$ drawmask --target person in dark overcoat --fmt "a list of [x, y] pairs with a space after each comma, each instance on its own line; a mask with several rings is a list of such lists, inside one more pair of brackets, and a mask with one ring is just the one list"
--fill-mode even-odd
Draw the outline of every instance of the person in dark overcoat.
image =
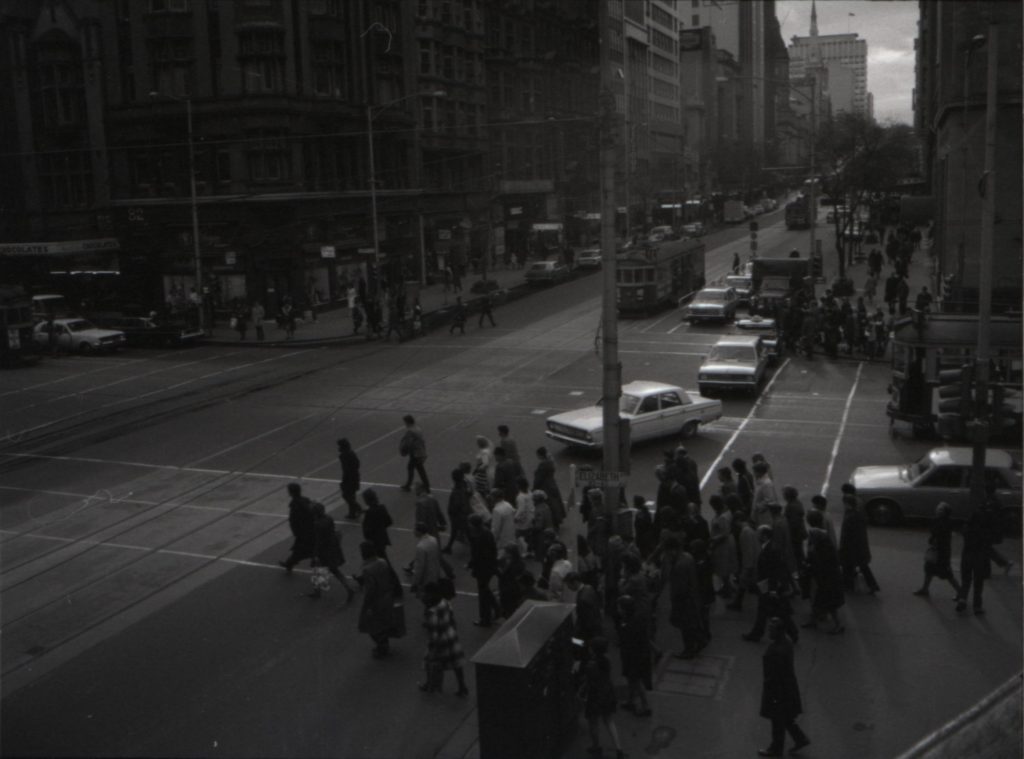
[[470, 553], [468, 567], [477, 584], [478, 606], [479, 618], [472, 623], [480, 627], [490, 627], [495, 616], [500, 616], [501, 610], [491, 588], [491, 580], [498, 572], [498, 554], [496, 542], [493, 533], [484, 525], [483, 515], [474, 513], [467, 518], [467, 530]]
[[879, 592], [880, 588], [870, 568], [871, 556], [867, 528], [867, 520], [857, 503], [856, 496], [847, 493], [842, 498], [845, 510], [840, 532], [839, 551], [847, 591], [852, 592], [857, 571], [859, 570], [865, 581], [871, 594]]
[[589, 752], [598, 757], [601, 753], [599, 738], [599, 726], [603, 722], [611, 735], [618, 759], [624, 759], [618, 732], [613, 717], [616, 707], [616, 695], [611, 679], [611, 665], [607, 656], [608, 640], [599, 636], [591, 639], [589, 646], [589, 658], [584, 666], [582, 694], [584, 703], [584, 714], [587, 720], [592, 743]]
[[[337, 530], [334, 520], [326, 514], [324, 505], [320, 503], [313, 503], [312, 508], [314, 519], [314, 560], [315, 566], [324, 567], [344, 586], [347, 592], [347, 603], [351, 603], [355, 593], [355, 588], [341, 571], [341, 567], [345, 562], [340, 536]], [[321, 592], [317, 586], [308, 595], [312, 598], [320, 598]]]
[[838, 609], [845, 604], [844, 582], [837, 551], [824, 528], [824, 518], [821, 512], [813, 510], [806, 516], [809, 525], [807, 562], [809, 574], [814, 586], [814, 592], [812, 600], [812, 619], [802, 626], [809, 629], [816, 627], [819, 621], [827, 615], [832, 621], [834, 626], [827, 632], [838, 634], [844, 631], [838, 615]]
[[374, 544], [377, 556], [388, 562], [386, 550], [390, 543], [388, 529], [392, 524], [392, 519], [386, 507], [380, 502], [375, 490], [367, 488], [362, 495], [367, 508], [363, 516], [362, 528], [364, 539]]
[[978, 615], [983, 614], [983, 594], [984, 582], [991, 577], [991, 566], [994, 534], [992, 517], [988, 508], [984, 506], [974, 509], [963, 528], [963, 546], [961, 560], [961, 590], [958, 595], [956, 608], [958, 612], [965, 611], [968, 597], [973, 587], [973, 612]]
[[360, 573], [355, 578], [365, 591], [358, 623], [358, 631], [369, 635], [376, 645], [373, 651], [374, 658], [384, 658], [390, 651], [389, 638], [402, 637], [405, 633], [404, 609], [396, 603], [402, 600], [402, 590], [396, 574], [390, 565], [378, 555], [374, 544], [365, 540], [360, 547], [363, 563]]
[[645, 690], [653, 689], [652, 676], [652, 649], [650, 637], [650, 612], [646, 611], [629, 594], [621, 594], [617, 600], [616, 626], [618, 634], [621, 658], [622, 674], [627, 679], [628, 688], [627, 699], [621, 704], [624, 709], [631, 711], [637, 716], [648, 716], [652, 713], [647, 701]]
[[524, 593], [520, 579], [526, 569], [517, 544], [509, 544], [500, 549], [498, 565], [498, 585], [501, 616], [509, 619], [524, 599]]
[[787, 633], [794, 642], [798, 641], [799, 633], [791, 618], [792, 610], [788, 599], [785, 594], [791, 586], [791, 579], [784, 559], [779, 550], [772, 542], [772, 527], [761, 524], [757, 529], [757, 535], [760, 547], [755, 570], [755, 575], [758, 592], [758, 602], [757, 615], [754, 626], [750, 632], [743, 635], [743, 639], [752, 642], [760, 641], [764, 633], [768, 620], [774, 617], [781, 619]]
[[948, 581], [959, 597], [961, 593], [961, 587], [954, 576], [951, 564], [951, 549], [952, 535], [951, 508], [948, 503], [942, 502], [936, 507], [935, 516], [931, 525], [924, 565], [924, 580], [922, 586], [918, 590], [914, 591], [914, 595], [928, 597], [931, 580], [935, 577]]
[[543, 445], [536, 450], [538, 461], [533, 477], [532, 490], [541, 490], [546, 494], [552, 517], [553, 527], [557, 531], [567, 515], [563, 499], [557, 483], [555, 462]]
[[352, 448], [351, 443], [345, 438], [337, 440], [338, 456], [342, 474], [340, 485], [342, 497], [348, 507], [347, 519], [358, 519], [362, 513], [362, 509], [356, 497], [360, 487], [360, 460]]
[[683, 550], [675, 536], [668, 536], [663, 543], [665, 563], [667, 564], [671, 606], [669, 622], [680, 630], [685, 648], [677, 654], [675, 658], [694, 659], [705, 644], [701, 627], [701, 601], [696, 566], [693, 557]]
[[301, 485], [297, 483], [288, 483], [287, 490], [290, 496], [289, 509], [289, 525], [294, 538], [289, 557], [285, 560], [277, 562], [290, 573], [294, 566], [304, 559], [313, 557], [314, 551], [314, 516], [312, 510], [312, 502], [302, 494]]
[[468, 523], [468, 518], [473, 512], [471, 504], [472, 487], [467, 481], [462, 467], [451, 470], [452, 485], [447, 504], [447, 513], [450, 526], [449, 540], [442, 552], [451, 555], [453, 543], [458, 540], [469, 546]]
[[794, 742], [791, 754], [810, 744], [809, 739], [795, 721], [802, 712], [802, 703], [795, 671], [793, 646], [786, 637], [782, 620], [773, 617], [769, 623], [768, 631], [771, 642], [763, 654], [763, 680], [760, 715], [770, 721], [772, 726], [772, 740], [769, 746], [758, 751], [758, 756], [783, 757], [786, 731], [790, 734]]

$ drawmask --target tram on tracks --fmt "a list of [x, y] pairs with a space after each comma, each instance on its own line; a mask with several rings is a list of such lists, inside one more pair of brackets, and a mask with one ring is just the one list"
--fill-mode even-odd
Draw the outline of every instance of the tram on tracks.
[[616, 287], [618, 312], [620, 316], [644, 316], [677, 304], [679, 300], [700, 290], [705, 284], [705, 247], [703, 241], [692, 239], [666, 239], [658, 242], [646, 242], [620, 250], [617, 255]]

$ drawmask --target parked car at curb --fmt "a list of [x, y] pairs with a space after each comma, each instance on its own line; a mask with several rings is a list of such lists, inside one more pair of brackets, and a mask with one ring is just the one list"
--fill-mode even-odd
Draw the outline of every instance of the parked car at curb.
[[562, 262], [551, 260], [549, 261], [540, 261], [532, 263], [528, 268], [525, 274], [525, 279], [528, 283], [535, 284], [552, 284], [564, 281], [568, 279], [570, 274], [569, 270]]
[[[857, 497], [871, 522], [878, 525], [894, 525], [907, 518], [932, 518], [938, 502], [945, 502], [952, 506], [952, 517], [958, 521], [966, 520], [971, 514], [972, 449], [968, 447], [944, 447], [931, 450], [915, 462], [907, 465], [869, 466], [855, 468], [849, 480], [857, 490]], [[996, 496], [1006, 512], [1007, 523], [1019, 526], [1022, 498], [1022, 480], [1020, 464], [1007, 451], [988, 448], [985, 452], [985, 481], [996, 488]]]
[[[53, 320], [52, 327], [55, 337], [56, 346], [61, 349], [86, 353], [105, 350], [115, 351], [126, 345], [126, 336], [122, 331], [99, 328], [88, 320], [79, 318], [62, 318]], [[34, 332], [34, 338], [37, 344], [45, 347], [51, 345], [51, 321], [43, 321], [36, 325]]]
[[94, 318], [97, 325], [103, 328], [118, 330], [124, 333], [128, 346], [153, 347], [170, 347], [194, 344], [203, 334], [197, 329], [190, 329], [183, 323], [164, 321], [149, 317], [139, 316], [110, 315]]
[[682, 225], [681, 230], [682, 234], [688, 237], [700, 237], [706, 235], [706, 229], [704, 224], [700, 220]]
[[[700, 426], [718, 419], [722, 416], [722, 403], [674, 385], [649, 381], [634, 381], [623, 386], [619, 404], [620, 417], [629, 422], [631, 443], [671, 435], [689, 437], [696, 434]], [[551, 416], [546, 421], [546, 436], [567, 445], [594, 449], [603, 446], [603, 407], [599, 404]]]
[[692, 324], [702, 321], [731, 321], [735, 316], [739, 301], [735, 292], [732, 288], [721, 288], [713, 287], [700, 290], [694, 297], [686, 309], [686, 319]]
[[601, 268], [602, 262], [602, 253], [600, 248], [587, 248], [580, 252], [575, 259], [575, 265], [579, 268]]
[[730, 335], [721, 337], [711, 349], [698, 371], [698, 390], [703, 396], [713, 390], [745, 390], [755, 395], [759, 392], [766, 375], [770, 356], [763, 337], [759, 335]]

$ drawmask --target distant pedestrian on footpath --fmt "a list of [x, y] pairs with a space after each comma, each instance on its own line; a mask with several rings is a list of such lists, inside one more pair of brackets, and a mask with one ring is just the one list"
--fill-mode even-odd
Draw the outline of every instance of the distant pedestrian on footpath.
[[289, 557], [285, 560], [277, 562], [290, 573], [294, 566], [302, 560], [314, 557], [314, 516], [310, 499], [302, 495], [301, 485], [297, 483], [288, 483], [287, 488], [290, 497], [289, 508], [289, 525], [294, 538]]
[[467, 318], [466, 308], [462, 301], [461, 296], [457, 296], [453, 312], [452, 322], [449, 331], [449, 335], [454, 334], [455, 329], [459, 329], [461, 334], [465, 336], [465, 326]]
[[360, 487], [360, 461], [347, 438], [337, 439], [338, 456], [342, 474], [340, 485], [342, 497], [348, 507], [346, 518], [353, 520], [359, 519], [362, 509], [356, 497]]
[[793, 646], [786, 637], [782, 620], [773, 617], [768, 624], [768, 632], [771, 642], [762, 656], [763, 678], [760, 715], [772, 723], [772, 740], [768, 747], [758, 750], [758, 755], [766, 757], [782, 757], [785, 745], [785, 733], [789, 733], [795, 743], [789, 753], [794, 753], [810, 744], [810, 740], [794, 720], [802, 713], [802, 703], [795, 671]]
[[483, 327], [483, 324], [485, 317], [489, 320], [492, 327], [496, 327], [493, 315], [493, 293], [486, 293], [481, 300], [481, 309], [478, 323], [478, 327]]
[[265, 336], [264, 324], [266, 313], [264, 307], [260, 302], [254, 301], [251, 307], [250, 315], [255, 329], [257, 341], [265, 341]]
[[429, 479], [425, 470], [424, 465], [427, 455], [425, 439], [421, 429], [417, 426], [413, 415], [406, 415], [402, 418], [406, 428], [400, 441], [399, 450], [400, 454], [408, 458], [407, 467], [407, 478], [401, 489], [406, 492], [411, 491], [415, 473], [418, 473], [421, 481], [429, 494], [430, 490]]
[[390, 652], [390, 639], [403, 637], [406, 633], [402, 589], [397, 576], [391, 566], [382, 558], [378, 556], [374, 544], [364, 540], [360, 547], [363, 563], [359, 574], [355, 578], [365, 591], [358, 624], [358, 631], [369, 635], [376, 645], [372, 651], [374, 658], [385, 658]]

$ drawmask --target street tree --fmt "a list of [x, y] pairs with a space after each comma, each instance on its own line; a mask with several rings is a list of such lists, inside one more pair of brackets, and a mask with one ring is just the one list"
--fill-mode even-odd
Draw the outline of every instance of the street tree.
[[917, 141], [912, 128], [904, 123], [880, 124], [864, 115], [842, 112], [819, 127], [816, 149], [824, 188], [836, 202], [845, 201], [846, 212], [834, 214], [835, 245], [838, 257], [840, 279], [846, 276], [846, 244], [857, 244], [854, 239], [861, 230], [856, 212], [873, 194], [890, 191], [900, 180], [918, 174]]

